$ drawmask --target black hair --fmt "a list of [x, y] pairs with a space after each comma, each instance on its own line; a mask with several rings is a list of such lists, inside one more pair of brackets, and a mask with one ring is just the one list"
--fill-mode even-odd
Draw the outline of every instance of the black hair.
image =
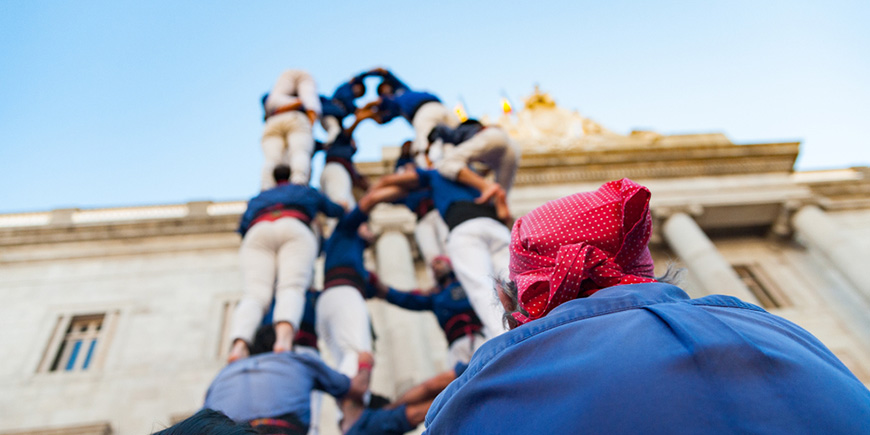
[[431, 129], [427, 136], [428, 143], [432, 144], [437, 139], [441, 125], [437, 125]]
[[394, 91], [395, 91], [394, 87], [389, 83], [383, 82], [378, 85], [377, 90], [377, 94], [382, 97], [385, 93], [385, 87], [388, 87]]
[[381, 409], [390, 404], [391, 403], [390, 399], [386, 397], [372, 392], [369, 404], [367, 406], [368, 409]]
[[245, 423], [236, 423], [222, 412], [209, 409], [203, 409], [192, 416], [170, 427], [155, 433], [152, 435], [184, 435], [197, 434], [220, 435], [235, 435], [258, 434], [258, 432]]
[[256, 332], [254, 340], [249, 353], [252, 355], [260, 354], [273, 351], [274, 344], [276, 339], [275, 329], [273, 325], [269, 324], [260, 327]]
[[278, 164], [273, 170], [273, 175], [274, 179], [277, 183], [288, 181], [290, 177], [291, 171], [289, 166], [284, 164]]
[[[353, 92], [353, 87], [359, 85], [362, 89], [360, 96], [361, 96], [365, 95], [366, 91], [366, 87], [363, 81], [359, 80], [360, 81], [355, 81], [351, 83], [351, 89]], [[356, 96], [355, 92], [353, 96]]]
[[464, 125], [473, 125], [481, 127], [483, 127], [483, 124], [479, 121], [476, 119], [470, 118], [463, 121], [460, 125], [466, 126]]

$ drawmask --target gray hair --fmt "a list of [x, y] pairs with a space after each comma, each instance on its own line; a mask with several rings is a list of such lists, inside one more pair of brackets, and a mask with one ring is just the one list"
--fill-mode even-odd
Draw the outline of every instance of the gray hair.
[[[503, 313], [502, 320], [503, 324], [509, 329], [516, 327], [517, 323], [512, 314], [519, 313], [527, 317], [530, 314], [519, 305], [518, 296], [518, 289], [516, 283], [504, 276], [494, 277], [496, 288], [495, 287], [496, 294], [500, 289], [511, 303], [508, 309]], [[674, 285], [678, 285], [682, 282], [687, 269], [678, 267], [673, 263], [668, 263], [667, 268], [664, 274], [654, 278], [659, 282]]]

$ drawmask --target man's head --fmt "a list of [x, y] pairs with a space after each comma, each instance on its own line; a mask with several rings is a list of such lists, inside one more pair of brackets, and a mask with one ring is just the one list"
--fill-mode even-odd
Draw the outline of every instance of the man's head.
[[291, 171], [289, 166], [284, 164], [278, 164], [273, 170], [273, 177], [276, 183], [281, 183], [288, 182], [290, 177]]
[[448, 256], [441, 255], [434, 258], [431, 263], [431, 267], [436, 280], [440, 281], [449, 276], [453, 273], [452, 264]]
[[274, 345], [276, 338], [275, 329], [273, 325], [270, 324], [261, 326], [256, 332], [254, 340], [250, 350], [250, 354], [253, 355], [270, 352], [273, 350]]
[[649, 209], [650, 191], [628, 179], [605, 183], [598, 191], [578, 193], [547, 203], [517, 220], [513, 228], [510, 249], [510, 278], [517, 288], [517, 308], [526, 311], [513, 313], [513, 317], [521, 324], [544, 316], [557, 306], [572, 299], [588, 296], [603, 288], [626, 284], [654, 282], [652, 260], [647, 246], [651, 231], [651, 217]]
[[406, 140], [401, 146], [401, 157], [409, 158], [412, 157], [412, 148], [413, 142], [410, 140]]
[[363, 82], [361, 81], [354, 81], [351, 85], [351, 87], [352, 93], [355, 98], [359, 98], [363, 96], [366, 92], [366, 88]]
[[483, 127], [483, 125], [479, 120], [471, 118], [464, 120], [460, 125], [463, 126], [472, 126]]
[[221, 435], [244, 435], [251, 434], [255, 435], [259, 433], [246, 423], [236, 423], [231, 419], [221, 412], [209, 409], [203, 409], [192, 416], [170, 427], [155, 433], [152, 435], [181, 435], [198, 434]]
[[377, 94], [382, 97], [388, 97], [393, 95], [395, 91], [392, 85], [386, 82], [382, 82], [377, 88]]

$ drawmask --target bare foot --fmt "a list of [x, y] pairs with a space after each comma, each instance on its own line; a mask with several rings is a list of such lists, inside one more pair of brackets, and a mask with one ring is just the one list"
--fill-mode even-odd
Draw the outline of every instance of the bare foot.
[[292, 342], [294, 334], [294, 328], [289, 322], [280, 322], [275, 325], [276, 340], [272, 350], [276, 353], [285, 352], [290, 352], [292, 349]]
[[495, 196], [494, 205], [495, 205], [497, 218], [504, 223], [509, 227], [512, 227], [513, 219], [509, 209], [504, 191], [503, 190]]
[[250, 354], [247, 344], [241, 339], [236, 339], [233, 344], [228, 358], [228, 363], [231, 363], [241, 359], [247, 358]]
[[495, 198], [497, 201], [497, 196], [500, 194], [504, 195], [504, 190], [500, 185], [493, 183], [487, 186], [481, 193], [481, 195], [474, 201], [478, 204], [484, 204]]

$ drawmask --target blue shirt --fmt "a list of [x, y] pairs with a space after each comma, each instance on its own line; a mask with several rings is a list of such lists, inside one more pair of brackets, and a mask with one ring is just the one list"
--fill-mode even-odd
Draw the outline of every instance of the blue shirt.
[[204, 407], [222, 412], [236, 422], [244, 422], [259, 418], [270, 418], [292, 413], [306, 424], [310, 424], [310, 394], [313, 389], [320, 390], [337, 397], [346, 394], [350, 387], [350, 379], [326, 366], [320, 359], [310, 355], [285, 352], [276, 354], [270, 352], [249, 357], [230, 364], [219, 373], [210, 386], [206, 395]]
[[472, 202], [480, 196], [480, 192], [472, 187], [453, 181], [442, 176], [435, 170], [428, 170], [417, 168], [418, 180], [418, 186], [421, 188], [431, 188], [435, 206], [443, 218], [445, 217], [448, 209], [454, 202], [461, 201], [465, 201]]
[[357, 83], [362, 83], [363, 79], [369, 75], [367, 72], [354, 77], [350, 80], [340, 85], [335, 91], [332, 96], [333, 103], [339, 106], [342, 111], [347, 114], [353, 113], [357, 108], [355, 104], [356, 97], [353, 93], [352, 86]]
[[357, 207], [340, 219], [333, 232], [324, 245], [324, 252], [325, 256], [324, 267], [325, 274], [335, 267], [352, 267], [364, 280], [368, 278], [368, 273], [364, 266], [363, 259], [363, 253], [367, 246], [367, 242], [359, 236], [357, 230], [362, 223], [368, 220], [368, 216]]
[[382, 97], [381, 103], [378, 106], [378, 114], [382, 122], [388, 122], [398, 116], [402, 116], [409, 122], [413, 122], [413, 117], [419, 107], [428, 102], [441, 102], [435, 95], [425, 92], [408, 91], [390, 97]]
[[543, 318], [528, 323], [488, 341], [474, 354], [467, 370], [435, 399], [426, 417], [428, 433], [730, 433], [866, 433], [870, 425], [870, 393], [818, 339], [792, 323], [732, 297], [717, 295], [691, 300], [681, 289], [667, 284], [655, 283], [618, 286], [604, 289], [587, 298], [573, 300], [560, 305]]
[[262, 212], [276, 206], [292, 207], [301, 210], [311, 218], [319, 211], [331, 217], [340, 217], [343, 213], [343, 208], [333, 202], [316, 190], [308, 186], [292, 184], [282, 184], [262, 192], [250, 200], [246, 210], [242, 217], [237, 231], [244, 236], [249, 229], [254, 219]]
[[338, 104], [333, 100], [322, 95], [321, 94], [320, 99], [322, 110], [322, 116], [332, 116], [338, 118], [336, 119], [343, 120], [350, 113], [345, 109], [343, 104]]
[[443, 329], [447, 326], [447, 322], [455, 315], [465, 313], [473, 309], [466, 295], [458, 281], [454, 281], [439, 292], [434, 294], [425, 295], [413, 292], [403, 292], [390, 288], [386, 298], [387, 301], [403, 308], [416, 311], [432, 311], [435, 315], [440, 325]]
[[369, 76], [378, 76], [382, 77], [382, 83], [386, 83], [390, 85], [393, 89], [393, 94], [397, 95], [401, 94], [410, 90], [408, 86], [389, 71], [383, 72], [385, 73], [373, 72], [369, 73]]
[[352, 158], [357, 149], [345, 134], [339, 134], [326, 151], [326, 158], [338, 158], [352, 161]]

